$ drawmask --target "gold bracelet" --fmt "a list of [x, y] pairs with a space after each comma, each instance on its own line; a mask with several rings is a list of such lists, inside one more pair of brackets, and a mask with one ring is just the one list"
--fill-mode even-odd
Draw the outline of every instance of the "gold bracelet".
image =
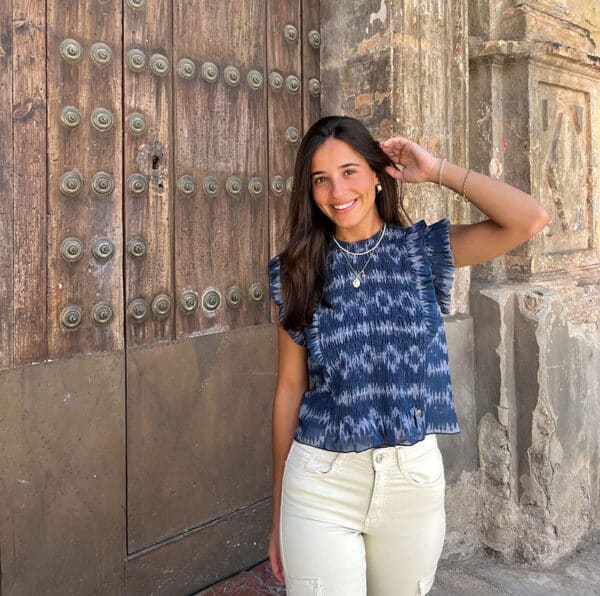
[[472, 172], [473, 171], [469, 168], [467, 171], [463, 180], [462, 195], [465, 201], [466, 202], [470, 202], [469, 198], [467, 197], [466, 192], [467, 181], [469, 176]]
[[438, 184], [439, 188], [442, 188], [442, 182], [443, 170], [447, 162], [447, 158], [444, 158], [441, 163], [438, 176]]

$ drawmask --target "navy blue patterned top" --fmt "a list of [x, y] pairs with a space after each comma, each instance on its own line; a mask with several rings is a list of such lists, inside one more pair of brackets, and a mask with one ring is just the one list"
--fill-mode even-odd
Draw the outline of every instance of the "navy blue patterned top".
[[[446, 338], [441, 313], [449, 312], [454, 265], [449, 236], [449, 221], [447, 217], [429, 226], [423, 220], [407, 228], [389, 224], [380, 246], [373, 252], [360, 287], [356, 289], [352, 283], [355, 276], [339, 248], [332, 242], [327, 255], [327, 277], [324, 287], [324, 297], [333, 307], [317, 306], [311, 325], [301, 331], [288, 332], [295, 342], [307, 348], [309, 389], [303, 394], [295, 439], [299, 442], [338, 452], [359, 451], [384, 445], [410, 445], [422, 440], [427, 433], [459, 433], [450, 379]], [[279, 256], [269, 260], [271, 296], [279, 308], [280, 321], [283, 317]], [[370, 238], [352, 243], [338, 241], [342, 246], [355, 253], [372, 248], [379, 237], [378, 233]], [[360, 271], [368, 256], [347, 256], [356, 271]]]

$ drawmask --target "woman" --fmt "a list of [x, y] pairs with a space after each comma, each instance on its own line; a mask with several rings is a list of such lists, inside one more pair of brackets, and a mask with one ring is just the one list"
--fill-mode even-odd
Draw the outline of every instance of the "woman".
[[[272, 297], [278, 308], [278, 377], [273, 409], [273, 522], [268, 555], [277, 580], [285, 581], [288, 595], [413, 596], [430, 592], [445, 537], [444, 468], [435, 433], [459, 433], [448, 370], [447, 349], [441, 313], [449, 310], [453, 268], [484, 262], [507, 252], [536, 235], [548, 222], [548, 215], [536, 200], [516, 188], [437, 158], [415, 143], [398, 136], [377, 144], [359, 121], [346, 117], [325, 117], [314, 124], [303, 139], [296, 162], [289, 220], [289, 240], [284, 252], [269, 261]], [[490, 218], [472, 225], [450, 225], [446, 218], [429, 226], [423, 221], [408, 226], [396, 182], [437, 182], [464, 196]]]

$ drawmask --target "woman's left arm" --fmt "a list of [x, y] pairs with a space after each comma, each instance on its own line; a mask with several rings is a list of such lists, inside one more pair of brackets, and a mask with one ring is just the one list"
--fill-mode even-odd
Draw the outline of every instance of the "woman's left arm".
[[[543, 229], [549, 220], [548, 214], [538, 201], [526, 193], [514, 187], [471, 170], [466, 183], [466, 197], [491, 219], [473, 224], [450, 225], [450, 238], [456, 267], [466, 266], [485, 262], [508, 252], [528, 240]], [[400, 137], [395, 137], [381, 144], [383, 150], [403, 169], [395, 170], [389, 167], [386, 171], [396, 178], [408, 182], [438, 182], [441, 162], [416, 143]], [[443, 169], [441, 183], [461, 196], [467, 169], [446, 161]]]

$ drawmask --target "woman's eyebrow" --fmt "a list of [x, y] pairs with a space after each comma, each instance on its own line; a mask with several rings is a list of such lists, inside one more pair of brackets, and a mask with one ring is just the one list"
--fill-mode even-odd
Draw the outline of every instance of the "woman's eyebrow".
[[[357, 167], [361, 165], [357, 163], [347, 163], [342, 165], [338, 166], [338, 169], [342, 169], [351, 166], [355, 166]], [[324, 171], [317, 171], [311, 173], [311, 177], [318, 175], [327, 173]]]

